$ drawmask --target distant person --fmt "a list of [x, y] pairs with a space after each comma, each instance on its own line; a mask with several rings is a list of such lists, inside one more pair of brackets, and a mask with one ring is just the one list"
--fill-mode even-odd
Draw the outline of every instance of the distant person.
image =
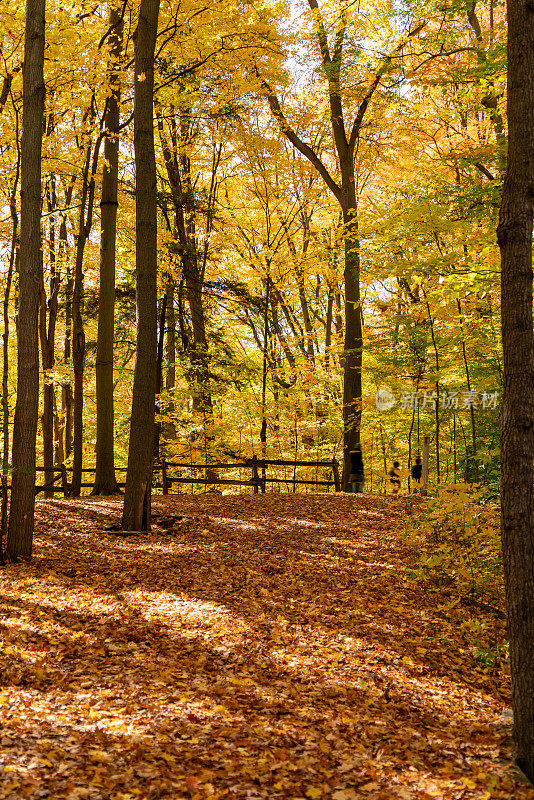
[[353, 493], [359, 493], [363, 491], [364, 481], [364, 470], [361, 445], [355, 445], [355, 449], [350, 452], [350, 473], [349, 480]]
[[[422, 464], [421, 459], [418, 455], [414, 464], [411, 469], [411, 476], [413, 480], [416, 487], [420, 487], [421, 483], [422, 473]], [[416, 488], [413, 489], [416, 491]]]
[[397, 461], [395, 461], [392, 468], [388, 474], [392, 492], [395, 496], [399, 493], [401, 485], [400, 473], [399, 469], [401, 464]]

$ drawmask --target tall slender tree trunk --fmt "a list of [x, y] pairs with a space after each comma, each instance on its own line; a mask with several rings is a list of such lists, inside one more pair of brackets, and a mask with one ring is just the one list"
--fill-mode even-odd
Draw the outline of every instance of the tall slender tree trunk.
[[77, 239], [72, 306], [72, 349], [74, 380], [73, 405], [73, 463], [72, 482], [70, 492], [72, 496], [80, 496], [83, 464], [83, 411], [84, 399], [83, 390], [85, 347], [85, 334], [82, 313], [83, 291], [83, 264], [85, 245], [90, 235], [94, 205], [95, 177], [98, 164], [99, 152], [103, 134], [100, 134], [97, 138], [93, 149], [91, 142], [87, 143], [86, 158], [82, 178], [82, 188]]
[[96, 376], [97, 429], [96, 434], [96, 470], [93, 494], [109, 495], [120, 491], [115, 475], [114, 452], [114, 410], [113, 389], [115, 277], [118, 190], [119, 123], [120, 117], [120, 79], [118, 71], [122, 52], [123, 28], [122, 16], [118, 6], [111, 4], [109, 9], [110, 49], [108, 76], [111, 91], [104, 120], [106, 134], [104, 147], [105, 165], [103, 174], [100, 206], [101, 212], [100, 267]]
[[[72, 329], [72, 292], [73, 286], [69, 260], [69, 250], [66, 214], [63, 212], [59, 230], [58, 252], [60, 272], [64, 268], [66, 277], [64, 297], [65, 301], [65, 332], [63, 362], [65, 368], [69, 367], [70, 352]], [[61, 388], [61, 415], [55, 407], [55, 415], [56, 437], [56, 464], [62, 464], [71, 452], [72, 434], [72, 393], [70, 381], [64, 379]], [[71, 202], [74, 188], [75, 178], [72, 178], [65, 193], [65, 208], [69, 207]]]
[[534, 204], [534, 8], [530, 3], [508, 0], [508, 115], [509, 133], [508, 162], [502, 197], [497, 235], [501, 253], [502, 336], [504, 363], [504, 386], [501, 419], [501, 524], [511, 668], [512, 695], [517, 762], [530, 780], [534, 781], [534, 532], [533, 505], [534, 469], [534, 366], [532, 237]]
[[328, 297], [327, 302], [326, 323], [324, 353], [324, 367], [326, 372], [328, 373], [330, 369], [330, 362], [332, 342], [333, 304], [334, 306], [334, 288], [333, 283], [328, 283]]
[[[263, 350], [262, 373], [262, 383], [261, 406], [262, 417], [260, 433], [261, 451], [261, 458], [265, 462], [267, 455], [267, 427], [266, 396], [268, 369], [268, 355], [269, 333], [268, 317], [270, 300], [270, 286], [271, 282], [270, 273], [270, 261], [267, 261], [267, 267], [266, 286], [264, 316], [264, 333]], [[262, 465], [262, 483], [261, 488], [263, 494], [265, 491], [266, 466], [264, 462]]]
[[[165, 328], [166, 315], [167, 293], [165, 293], [162, 298], [159, 316], [159, 320], [157, 338], [156, 384], [156, 394], [160, 396], [163, 388], [163, 358], [164, 350]], [[160, 444], [162, 427], [160, 420], [155, 425], [154, 458], [158, 463], [161, 458]], [[155, 414], [161, 413], [157, 403], [155, 409]]]
[[157, 346], [157, 188], [153, 121], [154, 59], [159, 13], [159, 0], [141, 0], [139, 19], [135, 43], [134, 134], [136, 176], [136, 293], [137, 343], [126, 485], [121, 528], [127, 530], [148, 530], [150, 526], [150, 496], [153, 460]]
[[[72, 320], [72, 303], [74, 282], [68, 253], [66, 221], [63, 217], [60, 237], [63, 233], [65, 245], [66, 272], [65, 295], [65, 331], [63, 359], [65, 368], [69, 369], [71, 364]], [[62, 413], [65, 441], [64, 454], [66, 460], [72, 455], [73, 444], [73, 392], [71, 380], [67, 378], [62, 384]]]
[[349, 477], [350, 473], [350, 451], [360, 444], [360, 433], [362, 409], [362, 353], [363, 347], [361, 302], [360, 293], [360, 254], [358, 224], [358, 212], [356, 198], [349, 186], [347, 190], [348, 198], [344, 212], [345, 235], [344, 233], [345, 253], [344, 280], [345, 284], [345, 330], [344, 353], [343, 414], [343, 430], [344, 453], [342, 482], [345, 491], [350, 491]]
[[[460, 299], [457, 297], [457, 306], [460, 319], [462, 352], [466, 375], [466, 379], [468, 392], [472, 391], [471, 377], [467, 355], [464, 325], [464, 321]], [[476, 425], [474, 407], [471, 403], [470, 410], [473, 457], [473, 463], [475, 476], [475, 481], [478, 481], [479, 467], [477, 455]]]
[[[189, 381], [193, 400], [193, 411], [201, 417], [205, 436], [205, 444], [206, 454], [210, 451], [213, 438], [213, 405], [209, 382], [209, 350], [206, 332], [206, 323], [202, 291], [204, 278], [203, 273], [204, 265], [199, 262], [195, 229], [195, 214], [194, 195], [190, 172], [191, 166], [185, 148], [189, 134], [190, 112], [186, 110], [180, 113], [179, 126], [179, 142], [178, 133], [174, 136], [172, 148], [166, 136], [162, 115], [159, 111], [157, 115], [158, 129], [175, 212], [175, 226], [181, 257], [186, 294], [191, 317], [192, 342], [188, 343], [187, 351], [191, 366]], [[204, 262], [208, 255], [206, 249]]]
[[[43, 374], [44, 374], [42, 424], [43, 444], [44, 482], [46, 486], [52, 483], [54, 478], [54, 424], [55, 390], [54, 380], [51, 374], [55, 363], [55, 337], [58, 307], [58, 296], [60, 284], [60, 274], [58, 270], [56, 260], [57, 252], [54, 219], [52, 215], [57, 205], [55, 185], [55, 177], [51, 176], [47, 192], [48, 210], [50, 214], [49, 247], [50, 269], [50, 295], [47, 302], [44, 274], [44, 270], [41, 271], [41, 291], [39, 317], [39, 333]], [[45, 498], [53, 497], [53, 489], [45, 489]]]
[[[439, 415], [440, 405], [440, 387], [439, 378], [435, 382], [436, 395], [435, 410], [435, 435], [436, 457], [436, 483], [440, 484], [440, 419]], [[425, 301], [428, 314], [430, 329], [434, 352], [436, 373], [439, 377], [440, 367], [439, 351], [438, 348], [435, 333], [434, 319], [432, 315], [429, 303], [426, 297], [425, 291]]]
[[85, 346], [85, 335], [82, 314], [83, 284], [83, 257], [86, 238], [85, 231], [85, 213], [88, 191], [88, 179], [90, 163], [91, 145], [87, 146], [85, 165], [82, 178], [82, 188], [76, 249], [76, 254], [72, 303], [72, 352], [74, 379], [73, 394], [73, 464], [72, 481], [70, 492], [72, 496], [80, 496], [81, 488], [83, 457], [83, 381]]
[[173, 278], [169, 277], [167, 282], [166, 293], [167, 291], [166, 314], [166, 355], [167, 367], [165, 379], [165, 388], [167, 394], [166, 415], [171, 418], [164, 424], [164, 436], [165, 440], [172, 440], [176, 438], [176, 429], [172, 418], [175, 408], [174, 397], [174, 393], [176, 382], [176, 322], [174, 304], [174, 291], [175, 287]]
[[[2, 393], [1, 397], [2, 411], [2, 433], [3, 437], [2, 458], [2, 492], [0, 530], [0, 559], [3, 564], [4, 554], [4, 540], [7, 532], [8, 514], [8, 487], [10, 436], [9, 427], [9, 404], [8, 389], [9, 367], [9, 336], [10, 332], [9, 321], [9, 305], [13, 275], [17, 260], [19, 249], [19, 220], [16, 203], [20, 173], [20, 148], [18, 154], [16, 173], [10, 200], [10, 210], [12, 222], [12, 237], [9, 263], [4, 294], [3, 307], [2, 378]], [[18, 135], [18, 114], [16, 131]]]
[[41, 265], [41, 157], [45, 88], [43, 72], [45, 37], [45, 0], [27, 0], [26, 9], [25, 48], [23, 71], [23, 129], [21, 149], [21, 225], [19, 287], [17, 393], [13, 437], [13, 469], [11, 503], [7, 543], [7, 556], [10, 561], [29, 560], [32, 554], [35, 500], [36, 437], [38, 414], [39, 377], [38, 320]]

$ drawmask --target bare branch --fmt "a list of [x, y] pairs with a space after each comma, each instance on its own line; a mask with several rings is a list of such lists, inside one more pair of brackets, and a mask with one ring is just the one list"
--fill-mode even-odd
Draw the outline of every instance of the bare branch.
[[281, 108], [278, 98], [267, 82], [262, 78], [256, 66], [256, 73], [261, 83], [261, 87], [266, 96], [273, 115], [277, 121], [282, 132], [294, 146], [297, 149], [308, 159], [317, 170], [340, 204], [342, 197], [341, 187], [336, 183], [321, 160], [312, 148], [301, 139], [289, 125]]

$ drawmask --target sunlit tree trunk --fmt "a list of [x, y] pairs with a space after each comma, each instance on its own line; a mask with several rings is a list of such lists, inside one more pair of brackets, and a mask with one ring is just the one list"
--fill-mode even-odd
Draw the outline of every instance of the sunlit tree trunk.
[[33, 538], [35, 499], [36, 438], [38, 414], [39, 377], [38, 322], [41, 264], [41, 156], [45, 87], [43, 74], [45, 35], [45, 0], [26, 0], [25, 50], [23, 72], [23, 129], [21, 149], [21, 217], [18, 326], [17, 397], [14, 422], [12, 459], [13, 465], [12, 490], [7, 545], [7, 558], [12, 561], [31, 559]]
[[136, 295], [137, 343], [128, 458], [128, 467], [121, 528], [125, 530], [150, 529], [150, 501], [155, 423], [156, 368], [157, 352], [157, 206], [156, 168], [153, 123], [154, 58], [159, 12], [159, 0], [141, 0], [140, 12], [135, 44], [134, 139], [136, 174]]
[[85, 334], [82, 313], [83, 289], [83, 264], [85, 248], [91, 229], [94, 204], [95, 179], [102, 133], [97, 138], [93, 149], [91, 141], [87, 144], [86, 155], [82, 178], [82, 184], [78, 231], [76, 245], [76, 253], [72, 307], [72, 351], [74, 378], [73, 407], [73, 467], [70, 493], [74, 496], [80, 496], [83, 464], [83, 416], [84, 394], [83, 389], [85, 350]]
[[113, 389], [115, 278], [115, 267], [118, 197], [119, 116], [120, 108], [120, 80], [118, 68], [122, 52], [123, 24], [120, 8], [112, 4], [109, 11], [110, 45], [110, 59], [108, 77], [111, 91], [104, 121], [106, 133], [105, 142], [105, 164], [102, 181], [101, 211], [100, 270], [96, 375], [97, 430], [96, 435], [96, 472], [93, 494], [113, 494], [119, 490], [115, 475], [114, 452], [114, 412]]
[[360, 441], [362, 406], [362, 353], [363, 349], [361, 300], [360, 295], [360, 248], [358, 228], [358, 212], [356, 195], [353, 188], [354, 178], [351, 169], [346, 181], [349, 185], [344, 187], [344, 202], [343, 212], [345, 231], [345, 263], [344, 267], [345, 301], [344, 377], [343, 388], [343, 431], [344, 455], [342, 484], [345, 491], [350, 491], [350, 453]]

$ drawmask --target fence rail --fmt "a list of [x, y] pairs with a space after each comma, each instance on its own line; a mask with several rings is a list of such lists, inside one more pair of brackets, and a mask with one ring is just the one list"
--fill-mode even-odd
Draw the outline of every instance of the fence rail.
[[[295, 487], [299, 485], [333, 486], [336, 492], [341, 490], [339, 471], [339, 463], [336, 458], [326, 461], [280, 460], [260, 459], [255, 456], [242, 462], [232, 463], [223, 463], [195, 464], [163, 461], [153, 465], [154, 486], [161, 489], [164, 495], [168, 494], [174, 484], [215, 486], [220, 485], [237, 485], [253, 487], [255, 493], [265, 493], [267, 484], [284, 484]], [[49, 468], [37, 467], [36, 473], [58, 473], [51, 481], [35, 486], [35, 494], [46, 493], [62, 493], [67, 497], [71, 488], [68, 478], [73, 468], [60, 465]], [[296, 467], [330, 468], [332, 478], [327, 480], [297, 477]], [[251, 470], [251, 475], [247, 478], [221, 478], [215, 473], [220, 470]], [[292, 477], [278, 477], [267, 475], [268, 467], [293, 467], [294, 473]], [[211, 475], [184, 477], [180, 474], [176, 474], [176, 470], [201, 470], [205, 473], [209, 471]], [[95, 475], [96, 468], [82, 468], [82, 475]], [[95, 484], [85, 481], [81, 483], [81, 488], [90, 488]], [[125, 472], [127, 467], [116, 467], [116, 472]], [[118, 481], [118, 485], [121, 489], [125, 487], [125, 482]], [[55, 484], [61, 479], [61, 486]]]

